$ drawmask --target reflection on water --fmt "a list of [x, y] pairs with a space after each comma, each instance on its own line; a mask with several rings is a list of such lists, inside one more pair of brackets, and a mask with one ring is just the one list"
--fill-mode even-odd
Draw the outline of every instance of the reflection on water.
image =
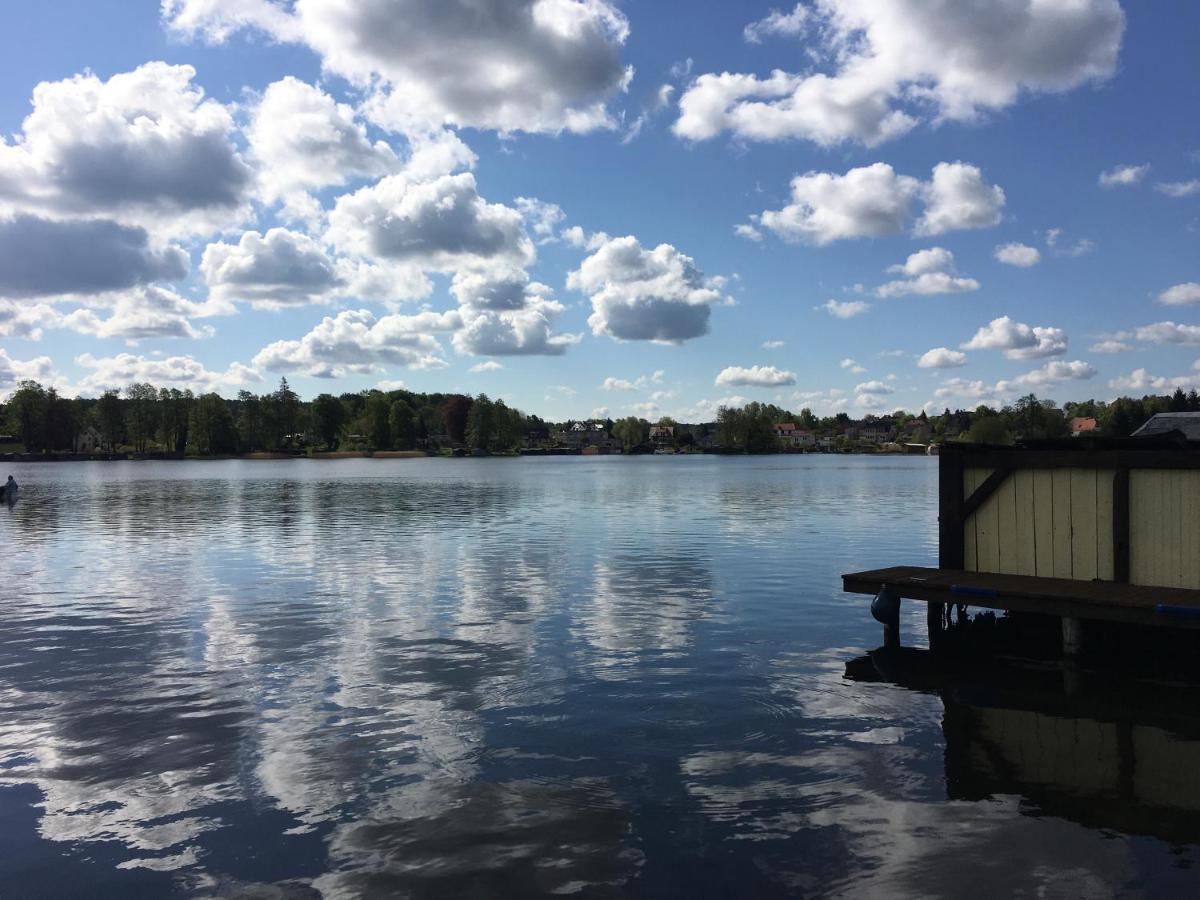
[[[936, 471], [932, 461], [777, 457], [745, 460], [698, 458], [64, 464], [14, 466], [23, 500], [0, 515], [7, 570], [0, 596], [0, 894], [60, 896], [85, 883], [93, 895], [403, 895], [762, 896], [812, 893], [957, 894], [987, 878], [995, 891], [1074, 895], [1190, 889], [1197, 826], [1187, 690], [1162, 695], [1151, 718], [1110, 716], [1103, 694], [1054, 695], [1039, 681], [1009, 679], [1002, 701], [949, 693], [919, 662], [899, 674], [863, 655], [878, 636], [861, 599], [839, 593], [842, 570], [934, 560]], [[914, 608], [903, 628], [919, 642], [924, 617]]]

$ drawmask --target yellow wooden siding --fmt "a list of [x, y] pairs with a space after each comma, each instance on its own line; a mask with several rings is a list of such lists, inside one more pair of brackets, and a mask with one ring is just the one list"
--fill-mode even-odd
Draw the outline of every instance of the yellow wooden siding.
[[[1112, 470], [1059, 469], [1051, 470], [1019, 470], [1009, 477], [964, 524], [964, 563], [967, 570], [1088, 580], [1113, 578], [1112, 518], [1113, 500], [1113, 474]], [[964, 471], [964, 490], [967, 497], [990, 475], [990, 469], [972, 468]]]
[[1131, 583], [1200, 589], [1200, 471], [1186, 470], [1132, 470], [1130, 472], [1130, 579]]

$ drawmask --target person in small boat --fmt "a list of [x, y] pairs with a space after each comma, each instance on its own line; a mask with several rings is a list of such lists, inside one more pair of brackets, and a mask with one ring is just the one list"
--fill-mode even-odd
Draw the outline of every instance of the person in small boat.
[[11, 474], [7, 477], [7, 481], [4, 486], [4, 496], [11, 498], [15, 496], [19, 486]]

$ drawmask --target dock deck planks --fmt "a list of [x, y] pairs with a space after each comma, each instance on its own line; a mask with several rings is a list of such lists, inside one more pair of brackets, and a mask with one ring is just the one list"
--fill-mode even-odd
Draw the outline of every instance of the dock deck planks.
[[903, 598], [933, 603], [945, 603], [1090, 620], [1101, 620], [1171, 627], [1200, 629], [1200, 590], [979, 572], [923, 567], [900, 566], [843, 575], [843, 589], [850, 593], [876, 594], [883, 585], [892, 586]]

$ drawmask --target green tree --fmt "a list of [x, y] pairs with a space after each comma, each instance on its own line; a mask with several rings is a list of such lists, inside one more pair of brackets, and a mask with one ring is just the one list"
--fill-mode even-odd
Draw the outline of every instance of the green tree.
[[346, 409], [342, 402], [331, 394], [325, 393], [316, 397], [312, 404], [311, 410], [312, 432], [317, 443], [330, 450], [336, 450], [339, 446], [342, 429], [346, 420]]
[[644, 420], [632, 416], [618, 420], [612, 425], [611, 432], [614, 437], [622, 441], [623, 447], [628, 452], [645, 444], [648, 439], [649, 423]]
[[442, 408], [445, 431], [452, 442], [461, 444], [466, 442], [466, 431], [468, 417], [472, 403], [471, 398], [460, 395], [453, 395], [446, 400]]
[[233, 453], [238, 450], [239, 442], [233, 416], [226, 401], [216, 393], [208, 393], [199, 397], [194, 406], [191, 431], [196, 448], [202, 454], [220, 454]]
[[390, 449], [392, 445], [392, 436], [390, 424], [390, 405], [385, 395], [378, 392], [373, 392], [366, 402], [367, 434], [371, 450], [383, 450]]
[[10, 425], [27, 451], [33, 452], [43, 449], [45, 410], [47, 399], [47, 393], [40, 383], [32, 380], [19, 381], [18, 387], [7, 404], [7, 412]]
[[128, 411], [127, 421], [129, 437], [133, 444], [135, 452], [144, 453], [150, 440], [156, 434], [158, 423], [158, 411], [156, 407], [159, 392], [149, 383], [134, 383], [125, 388]]
[[496, 415], [495, 406], [486, 394], [480, 393], [474, 400], [468, 412], [466, 426], [466, 442], [471, 449], [490, 450], [495, 435]]
[[417, 436], [416, 415], [411, 405], [405, 399], [397, 399], [391, 405], [389, 421], [391, 429], [393, 444], [399, 449], [412, 449], [415, 445]]
[[102, 441], [111, 451], [115, 451], [118, 444], [124, 441], [125, 433], [125, 411], [117, 390], [105, 391], [97, 403], [97, 422]]

